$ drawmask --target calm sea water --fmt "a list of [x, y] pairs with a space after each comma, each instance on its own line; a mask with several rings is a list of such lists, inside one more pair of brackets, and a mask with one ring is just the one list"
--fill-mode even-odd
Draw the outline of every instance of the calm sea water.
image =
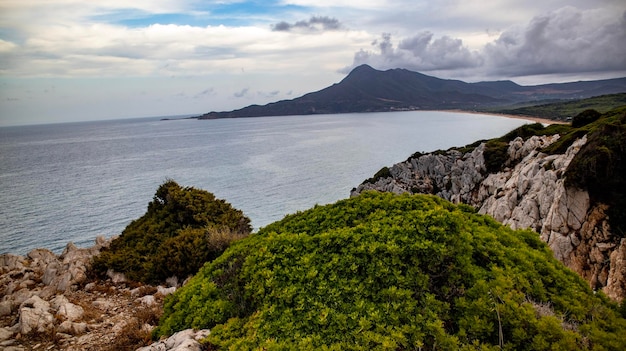
[[228, 119], [206, 121], [141, 119], [0, 128], [0, 253], [24, 254], [34, 248], [45, 247], [59, 253], [70, 240], [81, 247], [91, 245], [97, 235], [111, 236], [119, 234], [130, 221], [143, 215], [158, 186], [170, 177], [182, 185], [205, 189], [245, 212], [256, 229], [297, 211], [347, 198], [351, 189], [383, 167], [403, 160], [416, 151], [430, 151], [468, 144], [477, 140], [499, 136], [527, 121], [471, 113], [425, 112], [407, 112]]

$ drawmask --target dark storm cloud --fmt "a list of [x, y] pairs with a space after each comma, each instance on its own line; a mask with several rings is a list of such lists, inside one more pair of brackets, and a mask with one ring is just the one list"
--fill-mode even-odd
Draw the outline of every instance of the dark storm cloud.
[[618, 71], [626, 69], [626, 12], [611, 19], [596, 16], [591, 12], [585, 12], [571, 7], [567, 7], [557, 11], [536, 17], [524, 28], [505, 31], [497, 40], [485, 46], [484, 53], [490, 70], [495, 74], [524, 75], [555, 73]]
[[342, 28], [341, 23], [337, 19], [325, 16], [312, 16], [309, 20], [305, 21], [298, 21], [292, 24], [287, 22], [282, 21], [271, 26], [273, 31], [298, 31], [315, 32], [333, 30], [338, 30]]
[[390, 34], [386, 33], [382, 35], [381, 39], [375, 41], [371, 44], [378, 50], [376, 52], [361, 50], [355, 54], [353, 65], [344, 69], [347, 71], [361, 64], [368, 64], [380, 69], [403, 68], [420, 71], [447, 70], [462, 69], [482, 66], [483, 61], [480, 55], [464, 46], [462, 40], [448, 37], [435, 38], [432, 32], [423, 32], [403, 40], [395, 48]]
[[507, 29], [494, 41], [486, 45], [480, 50], [471, 50], [463, 44], [462, 40], [447, 36], [437, 37], [432, 33], [426, 31], [402, 40], [395, 46], [390, 34], [383, 34], [381, 38], [373, 42], [374, 50], [361, 50], [354, 54], [353, 64], [341, 71], [345, 73], [358, 65], [367, 64], [379, 69], [404, 68], [419, 71], [480, 72], [488, 76], [516, 76], [550, 74], [607, 72], [626, 71], [626, 12], [615, 14], [611, 17], [592, 10], [585, 11], [571, 7], [566, 7], [559, 10], [535, 17], [526, 25]]

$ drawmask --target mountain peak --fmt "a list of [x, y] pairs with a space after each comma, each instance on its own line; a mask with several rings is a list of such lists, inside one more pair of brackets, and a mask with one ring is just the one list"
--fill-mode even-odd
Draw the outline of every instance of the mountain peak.
[[344, 79], [344, 80], [355, 77], [371, 76], [371, 75], [381, 71], [379, 71], [366, 64], [362, 64], [352, 69], [349, 73]]
[[352, 73], [356, 72], [360, 72], [377, 71], [369, 65], [367, 64], [363, 64], [354, 68], [351, 72]]
[[282, 100], [262, 106], [254, 105], [227, 112], [210, 112], [198, 118], [205, 119], [241, 117], [276, 116], [365, 112], [379, 112], [404, 110], [467, 109], [473, 110], [487, 107], [509, 105], [520, 102], [553, 99], [568, 99], [623, 92], [626, 88], [626, 78], [616, 80], [558, 84], [528, 87], [518, 85], [510, 81], [468, 83], [458, 80], [443, 79], [404, 69], [391, 69], [384, 71], [378, 70], [365, 63], [356, 67], [340, 82], [318, 91], [309, 93], [292, 100]]

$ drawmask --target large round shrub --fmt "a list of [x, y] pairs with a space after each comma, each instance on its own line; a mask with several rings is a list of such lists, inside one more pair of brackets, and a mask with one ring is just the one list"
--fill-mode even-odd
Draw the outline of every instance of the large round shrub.
[[593, 294], [585, 282], [555, 259], [536, 233], [529, 231], [513, 231], [463, 205], [457, 206], [433, 196], [366, 193], [361, 196], [289, 216], [230, 246], [222, 256], [202, 268], [194, 278], [166, 301], [164, 314], [155, 336], [168, 335], [185, 328], [212, 328], [207, 341], [213, 349], [248, 350], [442, 350], [475, 349], [487, 350], [618, 349], [626, 348], [626, 322], [612, 310], [607, 300]]

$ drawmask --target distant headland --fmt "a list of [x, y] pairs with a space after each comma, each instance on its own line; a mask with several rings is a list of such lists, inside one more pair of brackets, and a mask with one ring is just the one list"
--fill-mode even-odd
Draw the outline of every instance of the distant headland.
[[236, 110], [218, 112], [214, 111], [192, 118], [205, 119], [326, 114], [423, 110], [448, 110], [481, 111], [510, 110], [526, 106], [552, 102], [582, 99], [596, 96], [626, 92], [626, 77], [602, 80], [523, 86], [510, 81], [491, 81], [468, 83], [460, 80], [442, 79], [403, 69], [377, 70], [367, 65], [362, 65], [355, 68], [340, 82], [318, 91], [309, 93], [295, 99], [278, 101], [263, 105], [252, 105]]

